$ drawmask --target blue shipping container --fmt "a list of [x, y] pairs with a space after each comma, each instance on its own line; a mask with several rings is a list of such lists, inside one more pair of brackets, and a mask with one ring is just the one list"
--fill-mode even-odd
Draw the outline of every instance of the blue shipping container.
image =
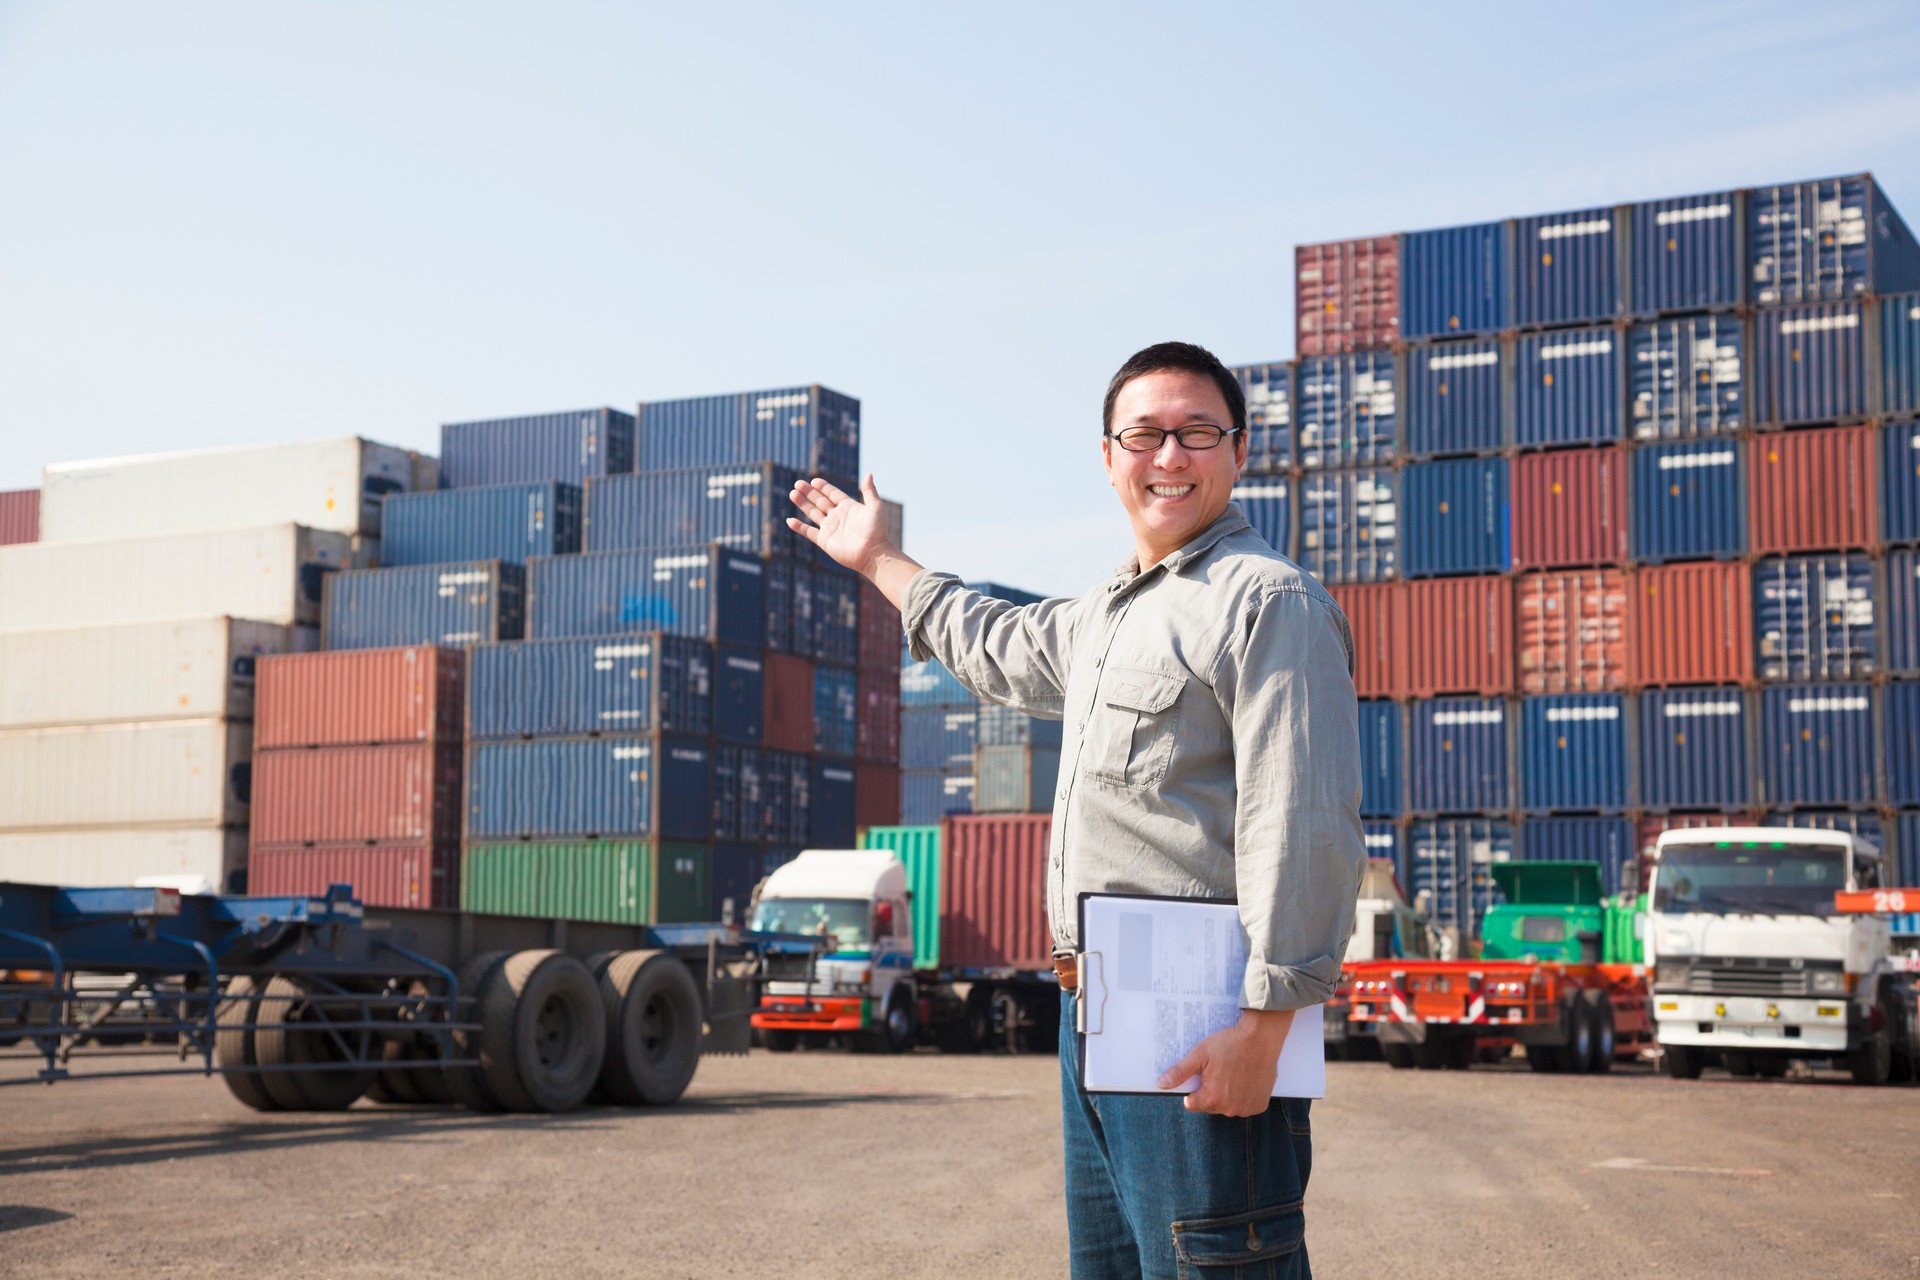
[[1627, 738], [1623, 697], [1618, 694], [1560, 694], [1523, 698], [1520, 766], [1523, 807], [1530, 811], [1577, 810], [1618, 811], [1629, 803]]
[[850, 666], [856, 662], [859, 630], [858, 620], [859, 576], [834, 564], [821, 564], [811, 573], [812, 599], [810, 608], [812, 631], [811, 651], [801, 655], [827, 662]]
[[712, 730], [713, 653], [705, 641], [669, 635], [641, 634], [628, 637], [530, 641], [476, 646], [469, 655], [467, 674], [467, 733], [474, 740], [666, 732], [704, 736]]
[[1885, 686], [1883, 697], [1885, 730], [1888, 803], [1898, 806], [1920, 806], [1920, 681], [1894, 681]]
[[1391, 352], [1365, 352], [1302, 359], [1297, 367], [1295, 417], [1297, 428], [1299, 464], [1308, 468], [1348, 466], [1388, 462], [1396, 456], [1397, 421], [1397, 382], [1395, 358]]
[[1744, 300], [1738, 217], [1741, 197], [1737, 192], [1725, 191], [1677, 198], [1648, 201], [1631, 206], [1629, 259], [1631, 264], [1630, 310], [1639, 314], [1702, 310], [1734, 306]]
[[770, 844], [791, 844], [806, 845], [810, 843], [812, 775], [811, 760], [805, 755], [767, 749], [761, 755], [761, 780], [766, 838]]
[[857, 703], [855, 675], [852, 669], [820, 664], [814, 667], [813, 726], [813, 751], [823, 754], [850, 757], [855, 754]]
[[901, 825], [934, 825], [946, 816], [971, 814], [974, 780], [970, 765], [964, 770], [903, 770], [901, 774]]
[[1623, 312], [1623, 293], [1618, 246], [1620, 226], [1614, 208], [1601, 208], [1515, 219], [1513, 234], [1514, 276], [1514, 321], [1521, 327], [1560, 325], [1609, 319]]
[[324, 577], [322, 648], [339, 650], [393, 647], [424, 644], [458, 647], [491, 641], [520, 639], [525, 621], [525, 572], [521, 566], [492, 561], [333, 572]]
[[440, 457], [441, 485], [447, 489], [526, 482], [561, 481], [581, 486], [588, 478], [631, 472], [634, 458], [634, 420], [631, 415], [609, 408], [592, 409], [442, 425]]
[[1401, 333], [1407, 339], [1498, 333], [1509, 326], [1509, 235], [1506, 223], [1494, 222], [1452, 228], [1406, 233], [1401, 238]]
[[578, 486], [556, 482], [531, 482], [393, 495], [384, 504], [380, 553], [382, 566], [393, 567], [494, 559], [523, 565], [529, 557], [577, 553], [581, 548], [582, 491]]
[[1399, 704], [1388, 701], [1363, 701], [1359, 703], [1363, 791], [1360, 812], [1365, 817], [1393, 818], [1400, 815], [1405, 807], [1402, 792], [1402, 709]]
[[855, 848], [855, 774], [852, 762], [816, 757], [812, 763], [808, 842], [814, 847], [846, 849]]
[[900, 759], [902, 769], [912, 770], [970, 768], [977, 739], [977, 706], [972, 704], [960, 707], [902, 705]]
[[759, 650], [765, 647], [764, 561], [753, 555], [703, 545], [535, 559], [529, 566], [529, 632], [532, 637], [605, 636], [647, 631], [661, 631]]
[[1744, 552], [1747, 544], [1747, 504], [1741, 451], [1733, 441], [1708, 441], [1642, 448], [1634, 452], [1630, 496], [1632, 556], [1644, 563], [1735, 556]]
[[789, 497], [799, 473], [771, 464], [641, 473], [595, 480], [587, 486], [584, 546], [590, 552], [717, 543], [731, 550], [766, 555], [785, 555], [810, 565], [817, 559], [812, 544], [786, 527], [786, 518], [797, 513]]
[[901, 700], [904, 714], [906, 708], [945, 708], [957, 706], [973, 707], [978, 701], [977, 697], [946, 668], [935, 659], [922, 662], [905, 662], [900, 677]]
[[1755, 788], [1747, 751], [1748, 711], [1743, 693], [1737, 688], [1649, 690], [1639, 695], [1640, 803], [1650, 809], [1728, 809], [1749, 807], [1755, 801]]
[[749, 465], [770, 461], [812, 477], [824, 477], [844, 487], [858, 484], [861, 406], [859, 400], [817, 385], [802, 387], [644, 403], [638, 409], [635, 470], [642, 472]]
[[1296, 560], [1323, 582], [1335, 584], [1385, 581], [1399, 577], [1398, 492], [1400, 473], [1389, 468], [1312, 472], [1301, 479], [1301, 499]]
[[1362, 821], [1363, 839], [1367, 854], [1370, 858], [1391, 860], [1403, 894], [1411, 895], [1406, 886], [1407, 863], [1404, 848], [1403, 830], [1399, 824], [1389, 821]]
[[710, 749], [691, 737], [650, 737], [532, 740], [473, 744], [468, 753], [466, 836], [471, 839], [626, 836], [705, 840], [710, 822]]
[[[1492, 866], [1514, 860], [1514, 826], [1507, 821], [1480, 819], [1415, 821], [1409, 828], [1407, 856], [1409, 873], [1404, 882], [1417, 901], [1422, 893], [1428, 894], [1428, 911], [1435, 926], [1456, 931], [1462, 944], [1480, 936], [1480, 925], [1487, 910], [1505, 900], [1492, 878]], [[1456, 954], [1465, 954], [1464, 944]]]
[[1745, 329], [1740, 317], [1726, 315], [1706, 315], [1648, 321], [1633, 325], [1627, 334], [1631, 437], [1642, 442], [1725, 434], [1746, 426], [1744, 382]]
[[[1906, 812], [1898, 815], [1896, 842], [1897, 862], [1896, 875], [1892, 882], [1892, 887], [1920, 888], [1920, 812]], [[1905, 919], [1905, 928], [1896, 927], [1896, 932], [1907, 934], [1920, 933], [1920, 915], [1910, 913]]]
[[1522, 335], [1515, 341], [1514, 440], [1520, 446], [1544, 446], [1617, 440], [1625, 433], [1621, 404], [1622, 370], [1619, 330], [1605, 327]]
[[1870, 174], [1752, 189], [1747, 195], [1748, 256], [1754, 301], [1760, 305], [1850, 298], [1865, 293], [1891, 293], [1920, 288], [1920, 247]]
[[976, 742], [979, 747], [1020, 745], [1058, 748], [1061, 744], [1063, 721], [1056, 719], [1041, 719], [999, 704], [989, 702], [979, 705], [976, 722]]
[[1511, 564], [1509, 461], [1504, 457], [1449, 460], [1410, 464], [1404, 471], [1404, 574], [1409, 578], [1505, 571]]
[[1858, 836], [1876, 848], [1885, 849], [1885, 830], [1879, 814], [1870, 811], [1801, 811], [1769, 813], [1762, 820], [1764, 825], [1788, 827], [1811, 830], [1844, 831]]
[[711, 888], [710, 920], [745, 925], [754, 889], [769, 873], [767, 850], [759, 845], [716, 842], [712, 847], [709, 880]]
[[1882, 298], [1878, 302], [1881, 369], [1878, 412], [1890, 415], [1920, 413], [1920, 294], [1903, 294]]
[[1871, 686], [1864, 684], [1783, 685], [1766, 689], [1762, 696], [1762, 772], [1765, 802], [1774, 807], [1843, 806], [1874, 803], [1876, 767]]
[[1416, 457], [1493, 451], [1503, 446], [1510, 437], [1502, 343], [1496, 340], [1470, 340], [1438, 343], [1410, 348], [1405, 355], [1406, 391], [1407, 455]]
[[1015, 605], [1026, 605], [1042, 602], [1046, 597], [1021, 589], [990, 581], [976, 581], [964, 583], [969, 589], [999, 600], [1003, 600]]
[[1920, 674], [1920, 549], [1907, 548], [1888, 552], [1885, 563], [1885, 599], [1882, 613], [1886, 637], [1886, 669], [1893, 674]]
[[769, 815], [764, 783], [764, 752], [754, 747], [718, 745], [714, 749], [711, 787], [712, 803], [712, 833], [715, 840], [759, 841], [766, 838]]
[[1890, 424], [1884, 431], [1882, 445], [1882, 507], [1883, 537], [1889, 543], [1920, 542], [1920, 420]]
[[1281, 474], [1291, 465], [1293, 448], [1292, 413], [1293, 366], [1285, 361], [1232, 367], [1246, 400], [1248, 450], [1245, 471], [1249, 475]]
[[1455, 813], [1508, 810], [1512, 804], [1509, 785], [1507, 702], [1498, 698], [1450, 698], [1412, 702], [1409, 713], [1407, 750], [1410, 809], [1422, 813]]
[[1243, 478], [1231, 491], [1231, 497], [1255, 531], [1274, 549], [1283, 555], [1292, 556], [1292, 508], [1290, 491], [1291, 481], [1283, 476], [1262, 475]]
[[759, 651], [723, 646], [716, 647], [714, 660], [715, 674], [713, 701], [713, 735], [721, 741], [745, 745], [758, 745], [762, 739], [765, 696], [763, 659]]
[[1759, 674], [1762, 679], [1807, 681], [1861, 679], [1877, 672], [1874, 595], [1875, 564], [1868, 555], [1836, 553], [1764, 559], [1754, 568], [1754, 602]]
[[1519, 829], [1521, 855], [1525, 861], [1584, 861], [1600, 864], [1603, 894], [1614, 895], [1624, 886], [1637, 888], [1635, 865], [1637, 853], [1631, 821], [1618, 817], [1554, 817], [1529, 819]]
[[1860, 418], [1868, 412], [1863, 309], [1857, 302], [1763, 309], [1754, 316], [1753, 352], [1756, 425], [1786, 425], [1835, 422]]

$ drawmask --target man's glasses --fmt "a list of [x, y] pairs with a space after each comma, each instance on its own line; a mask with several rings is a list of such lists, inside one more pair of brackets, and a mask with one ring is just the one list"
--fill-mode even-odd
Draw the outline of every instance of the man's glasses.
[[1208, 424], [1194, 424], [1169, 432], [1161, 428], [1141, 426], [1127, 428], [1118, 433], [1106, 432], [1107, 438], [1116, 440], [1123, 449], [1132, 452], [1149, 452], [1159, 450], [1169, 433], [1173, 435], [1183, 447], [1189, 450], [1209, 450], [1219, 445], [1227, 436], [1245, 430], [1239, 427], [1223, 428]]

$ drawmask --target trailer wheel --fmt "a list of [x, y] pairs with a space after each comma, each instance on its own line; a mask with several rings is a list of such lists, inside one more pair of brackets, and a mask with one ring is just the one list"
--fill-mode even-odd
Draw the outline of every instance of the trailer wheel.
[[[371, 1101], [389, 1105], [415, 1105], [424, 1101], [416, 1082], [416, 1071], [403, 1067], [381, 1069], [364, 1095]], [[413, 1048], [408, 1039], [391, 1038], [386, 1040], [381, 1045], [381, 1061], [399, 1064], [410, 1059]]]
[[703, 1014], [699, 987], [685, 963], [661, 951], [632, 951], [609, 956], [598, 972], [598, 988], [605, 1012], [605, 1053], [597, 1078], [601, 1089], [616, 1103], [627, 1105], [667, 1105], [679, 1099], [695, 1074], [700, 1054]]
[[511, 1111], [560, 1112], [579, 1106], [592, 1090], [603, 1063], [606, 1039], [605, 1013], [596, 982], [583, 963], [571, 955], [551, 950], [530, 950], [511, 954], [485, 985], [481, 1001], [480, 1057], [488, 1091]]
[[756, 1033], [760, 1046], [773, 1053], [790, 1053], [797, 1049], [799, 1041], [798, 1033], [789, 1029], [771, 1028], [761, 1028]]
[[1550, 1073], [1559, 1071], [1561, 1051], [1558, 1047], [1531, 1043], [1524, 1046], [1525, 1054], [1530, 1070], [1536, 1073]]
[[902, 985], [896, 984], [890, 992], [883, 1011], [880, 1025], [866, 1033], [866, 1044], [861, 1046], [870, 1052], [889, 1054], [901, 1054], [911, 1050], [917, 1037], [912, 999]]
[[[276, 976], [267, 983], [256, 1021], [266, 1025], [253, 1033], [256, 1058], [261, 1066], [333, 1066], [355, 1061], [342, 1050], [334, 1035], [321, 1028], [326, 1018], [315, 1006], [307, 985], [292, 977]], [[276, 1071], [261, 1077], [271, 1097], [285, 1110], [344, 1111], [373, 1083], [374, 1069], [365, 1067], [355, 1070]]]
[[[225, 995], [226, 1001], [217, 1016], [217, 1022], [222, 1028], [232, 1026], [239, 1029], [217, 1031], [215, 1039], [216, 1060], [222, 1068], [252, 1068], [258, 1066], [252, 1031], [244, 1029], [244, 1024], [254, 1021], [255, 1000], [253, 996], [259, 986], [253, 978], [235, 977], [228, 985]], [[247, 1107], [262, 1112], [277, 1110], [278, 1105], [263, 1083], [264, 1077], [258, 1074], [226, 1070], [221, 1077], [232, 1094]]]
[[1382, 1056], [1390, 1068], [1396, 1070], [1405, 1070], [1413, 1068], [1415, 1064], [1413, 1046], [1409, 1044], [1383, 1041], [1380, 1046]]
[[1702, 1052], [1695, 1047], [1680, 1045], [1664, 1045], [1662, 1049], [1662, 1064], [1667, 1075], [1674, 1079], [1694, 1080], [1699, 1078], [1704, 1065]]
[[1617, 1028], [1611, 1003], [1604, 992], [1593, 991], [1586, 993], [1589, 1006], [1587, 1012], [1591, 1026], [1593, 1048], [1587, 1069], [1594, 1074], [1609, 1073], [1613, 1068], [1617, 1042]]
[[1898, 1011], [1890, 1008], [1883, 994], [1878, 1008], [1882, 1015], [1880, 1028], [1871, 1034], [1867, 1042], [1847, 1056], [1846, 1066], [1855, 1085], [1875, 1087], [1887, 1084], [1891, 1078], [1893, 1063], [1893, 1030], [1900, 1025], [1897, 1016]]
[[[458, 971], [458, 985], [462, 1005], [450, 1011], [454, 1022], [484, 1022], [485, 995], [508, 956], [503, 950], [474, 955]], [[453, 1102], [475, 1112], [490, 1113], [505, 1109], [488, 1087], [483, 1069], [477, 1065], [441, 1068], [442, 1081]], [[462, 1058], [481, 1058], [485, 1027], [480, 1030], [453, 1031], [451, 1035], [454, 1056]]]
[[1595, 1042], [1594, 1029], [1582, 994], [1576, 993], [1568, 996], [1562, 1005], [1562, 1021], [1567, 1033], [1567, 1040], [1559, 1055], [1559, 1069], [1568, 1073], [1585, 1073], [1593, 1069]]

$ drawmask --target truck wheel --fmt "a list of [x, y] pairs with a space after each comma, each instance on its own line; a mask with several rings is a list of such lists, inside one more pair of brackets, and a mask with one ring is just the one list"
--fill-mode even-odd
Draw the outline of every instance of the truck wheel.
[[[392, 1105], [415, 1105], [424, 1101], [416, 1082], [416, 1075], [425, 1074], [406, 1067], [394, 1067], [381, 1070], [365, 1095], [370, 1101]], [[401, 1038], [386, 1039], [381, 1046], [381, 1060], [390, 1063], [403, 1063], [409, 1060], [412, 1052], [411, 1035]]]
[[[484, 1021], [485, 996], [509, 954], [503, 951], [481, 953], [470, 958], [458, 971], [458, 988], [461, 1004], [451, 1012], [455, 1022], [474, 1023]], [[504, 1105], [492, 1094], [481, 1066], [450, 1066], [441, 1068], [442, 1080], [453, 1101], [467, 1109], [482, 1113], [500, 1112]], [[483, 1028], [479, 1030], [461, 1030], [450, 1033], [455, 1057], [470, 1059], [482, 1057]]]
[[[334, 1035], [321, 1028], [325, 1015], [314, 1007], [308, 986], [292, 977], [276, 976], [267, 983], [256, 1021], [267, 1025], [254, 1032], [255, 1057], [261, 1066], [333, 1066], [355, 1061]], [[344, 1111], [370, 1087], [375, 1073], [370, 1066], [355, 1070], [283, 1071], [265, 1073], [261, 1080], [274, 1100], [284, 1110]], [[348, 1034], [364, 1040], [364, 1032]]]
[[1661, 1047], [1663, 1069], [1670, 1078], [1688, 1080], [1699, 1079], [1703, 1066], [1703, 1058], [1700, 1050], [1691, 1046], [1667, 1045]]
[[1413, 1068], [1415, 1064], [1413, 1046], [1409, 1044], [1383, 1041], [1380, 1046], [1382, 1056], [1391, 1069], [1404, 1070]]
[[762, 1028], [757, 1031], [756, 1035], [761, 1046], [771, 1052], [780, 1053], [791, 1053], [798, 1047], [799, 1033], [788, 1029]]
[[591, 1091], [603, 1062], [606, 1029], [604, 1007], [592, 975], [576, 957], [552, 950], [530, 950], [511, 954], [484, 985], [481, 1002], [480, 1057], [488, 1091], [510, 1111], [561, 1112], [579, 1106]]
[[1587, 992], [1589, 1006], [1586, 1012], [1590, 1021], [1593, 1045], [1592, 1055], [1587, 1069], [1594, 1074], [1608, 1073], [1613, 1069], [1617, 1038], [1617, 1031], [1612, 1005], [1603, 991]]
[[[223, 1068], [252, 1068], [258, 1066], [252, 1031], [244, 1029], [245, 1024], [254, 1021], [255, 1002], [251, 997], [259, 988], [254, 978], [235, 977], [226, 988], [226, 1003], [219, 1011], [216, 1021], [221, 1028], [232, 1026], [240, 1029], [217, 1030], [215, 1040], [216, 1061]], [[264, 1076], [252, 1073], [224, 1070], [221, 1078], [234, 1096], [249, 1108], [264, 1112], [278, 1109], [278, 1105], [263, 1083]]]
[[912, 1003], [900, 985], [896, 985], [890, 992], [879, 1024], [865, 1033], [861, 1048], [868, 1052], [891, 1054], [905, 1053], [912, 1048], [916, 1037], [916, 1031]]
[[974, 1051], [980, 1052], [989, 1049], [993, 1036], [992, 1000], [994, 991], [989, 983], [975, 983], [970, 988], [964, 1007], [964, 1018], [968, 1042]]
[[1559, 1070], [1569, 1073], [1584, 1073], [1591, 1070], [1594, 1050], [1594, 1038], [1592, 1022], [1588, 1015], [1582, 994], [1577, 993], [1570, 996], [1562, 1006], [1562, 1023], [1567, 1033], [1567, 1040], [1559, 1055]]
[[599, 990], [606, 1013], [605, 1052], [598, 1079], [601, 1089], [615, 1102], [624, 1105], [667, 1105], [680, 1098], [694, 1075], [700, 1054], [703, 1017], [700, 990], [687, 966], [675, 957], [659, 951], [632, 951], [611, 956], [599, 974]]
[[1450, 1037], [1440, 1036], [1429, 1026], [1425, 1040], [1414, 1048], [1414, 1062], [1420, 1070], [1434, 1070], [1449, 1069], [1452, 1065], [1454, 1057], [1453, 1043]]
[[1893, 1037], [1895, 1029], [1901, 1025], [1898, 1019], [1898, 1011], [1890, 1007], [1883, 996], [1878, 1007], [1881, 1017], [1881, 1027], [1870, 1034], [1868, 1040], [1847, 1056], [1846, 1065], [1853, 1081], [1857, 1085], [1877, 1087], [1888, 1083], [1892, 1075], [1893, 1059]]
[[1528, 1044], [1523, 1047], [1530, 1070], [1536, 1073], [1549, 1073], [1558, 1072], [1561, 1050], [1554, 1046], [1535, 1044]]
[[1721, 1055], [1722, 1064], [1729, 1075], [1738, 1078], [1749, 1078], [1755, 1075], [1755, 1061], [1750, 1053], [1731, 1050], [1722, 1050]]

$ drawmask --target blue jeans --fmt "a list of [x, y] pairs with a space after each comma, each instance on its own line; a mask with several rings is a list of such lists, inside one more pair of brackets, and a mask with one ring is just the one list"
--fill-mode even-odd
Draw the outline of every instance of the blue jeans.
[[1060, 1036], [1066, 1198], [1073, 1280], [1119, 1280], [1124, 1277], [1182, 1280], [1200, 1277], [1266, 1277], [1311, 1280], [1304, 1234], [1303, 1198], [1312, 1163], [1308, 1099], [1279, 1099], [1260, 1117], [1232, 1118], [1185, 1111], [1182, 1097], [1088, 1094], [1079, 1088], [1074, 994], [1064, 993]]

